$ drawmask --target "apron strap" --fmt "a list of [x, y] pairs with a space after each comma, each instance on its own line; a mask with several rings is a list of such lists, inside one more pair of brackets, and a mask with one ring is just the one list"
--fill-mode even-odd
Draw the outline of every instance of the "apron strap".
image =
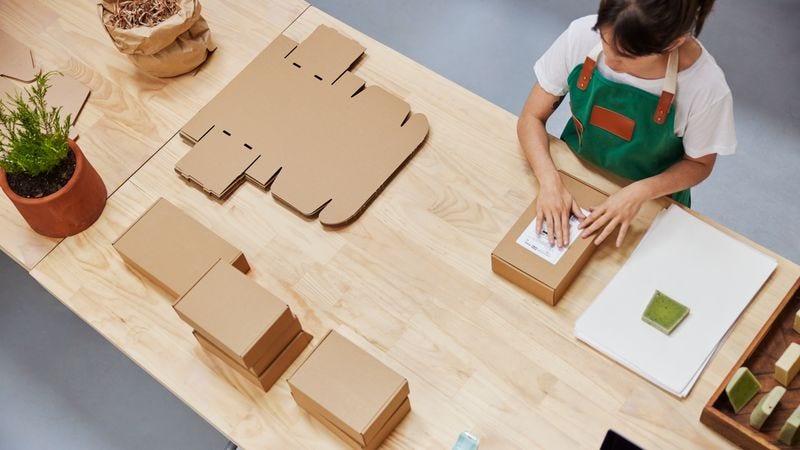
[[679, 63], [679, 51], [676, 49], [669, 54], [666, 73], [661, 95], [658, 102], [655, 114], [653, 118], [656, 123], [660, 125], [664, 123], [671, 107], [676, 92], [678, 67]]
[[[679, 51], [676, 49], [669, 54], [663, 88], [653, 118], [656, 123], [660, 125], [665, 122], [673, 102], [676, 91], [679, 60]], [[586, 90], [590, 82], [600, 54], [602, 51], [602, 41], [592, 49], [586, 57], [577, 82], [578, 89], [582, 90]]]

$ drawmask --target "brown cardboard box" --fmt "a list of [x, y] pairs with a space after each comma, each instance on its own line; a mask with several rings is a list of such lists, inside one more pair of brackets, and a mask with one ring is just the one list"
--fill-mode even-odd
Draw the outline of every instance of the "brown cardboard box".
[[[516, 242], [518, 238], [536, 217], [536, 200], [525, 211], [494, 250], [491, 257], [493, 271], [530, 292], [551, 305], [555, 305], [588, 260], [596, 247], [591, 239], [578, 238], [556, 264], [552, 264]], [[596, 207], [609, 196], [563, 172], [560, 173], [563, 183], [582, 208]]]
[[113, 246], [126, 262], [174, 297], [179, 297], [187, 291], [220, 259], [246, 273], [249, 267], [243, 253], [198, 222], [187, 215], [167, 200], [160, 198], [114, 242]]
[[258, 375], [262, 373], [283, 350], [287, 346], [300, 334], [303, 332], [300, 321], [293, 315], [289, 326], [281, 334], [277, 336], [273, 344], [269, 346], [266, 352], [254, 363], [252, 367], [245, 367], [252, 375]]
[[409, 390], [406, 379], [335, 331], [330, 331], [307, 359], [288, 380], [293, 396], [298, 404], [311, 414], [327, 421], [347, 435], [361, 447], [373, 446], [381, 431], [408, 396]]
[[193, 330], [193, 334], [203, 348], [232, 368], [244, 378], [268, 391], [271, 387], [298, 357], [312, 340], [312, 336], [308, 332], [300, 331], [294, 338], [267, 366], [261, 373], [256, 375], [244, 368], [209, 341]]
[[281, 344], [276, 342], [292, 324], [294, 318], [288, 306], [258, 284], [225, 262], [220, 260], [185, 294], [178, 301], [173, 307], [179, 316], [199, 333], [243, 367], [253, 367], [261, 357], [275, 347], [282, 348], [288, 341]]
[[321, 417], [316, 417], [320, 422], [349, 446], [354, 449], [373, 450], [378, 448], [411, 410], [410, 400], [406, 398], [397, 410], [391, 416], [383, 427], [379, 431], [373, 441], [366, 446], [362, 446], [348, 435], [342, 430], [338, 428], [331, 422]]
[[318, 215], [323, 225], [342, 225], [354, 219], [423, 142], [430, 128], [424, 115], [411, 113], [409, 104], [379, 86], [366, 86], [363, 80], [348, 70], [365, 52], [364, 46], [329, 27], [321, 25], [300, 44], [280, 35], [183, 127], [180, 134], [196, 144], [174, 167], [177, 172], [216, 198], [224, 198], [246, 179], [263, 188], [270, 188], [274, 197], [307, 217]]

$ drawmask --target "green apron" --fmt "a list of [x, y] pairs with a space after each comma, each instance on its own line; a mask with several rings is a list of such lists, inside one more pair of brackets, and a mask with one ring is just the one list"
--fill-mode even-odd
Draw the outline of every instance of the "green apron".
[[[577, 66], [572, 70], [568, 78], [572, 119], [567, 124], [561, 137], [578, 156], [598, 166], [631, 180], [640, 180], [662, 173], [684, 157], [682, 139], [674, 134], [674, 109], [672, 105], [676, 86], [678, 62], [677, 51], [670, 53], [664, 88], [660, 97], [635, 87], [606, 79], [594, 68], [603, 45], [599, 44], [587, 57], [584, 63]], [[671, 195], [673, 199], [690, 207], [690, 193], [688, 189]]]

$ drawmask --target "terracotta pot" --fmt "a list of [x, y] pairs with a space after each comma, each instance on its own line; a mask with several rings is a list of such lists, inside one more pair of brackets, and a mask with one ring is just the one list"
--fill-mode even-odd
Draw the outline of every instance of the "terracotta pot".
[[82, 232], [94, 223], [100, 217], [105, 205], [108, 191], [99, 175], [83, 154], [79, 146], [73, 141], [69, 139], [69, 146], [75, 155], [76, 165], [72, 178], [59, 190], [47, 196], [39, 198], [27, 198], [20, 196], [11, 190], [4, 171], [0, 170], [0, 185], [5, 193], [34, 231], [45, 236], [60, 238], [69, 236]]

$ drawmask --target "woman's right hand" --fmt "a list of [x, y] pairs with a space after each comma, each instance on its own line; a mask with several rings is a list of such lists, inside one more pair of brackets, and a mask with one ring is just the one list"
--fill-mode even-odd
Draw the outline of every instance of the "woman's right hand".
[[540, 182], [540, 190], [537, 200], [537, 218], [536, 231], [540, 234], [545, 223], [550, 245], [556, 245], [560, 248], [567, 246], [569, 242], [569, 223], [570, 215], [574, 214], [579, 220], [585, 219], [580, 207], [561, 181], [560, 177], [556, 174], [552, 181], [546, 182]]

